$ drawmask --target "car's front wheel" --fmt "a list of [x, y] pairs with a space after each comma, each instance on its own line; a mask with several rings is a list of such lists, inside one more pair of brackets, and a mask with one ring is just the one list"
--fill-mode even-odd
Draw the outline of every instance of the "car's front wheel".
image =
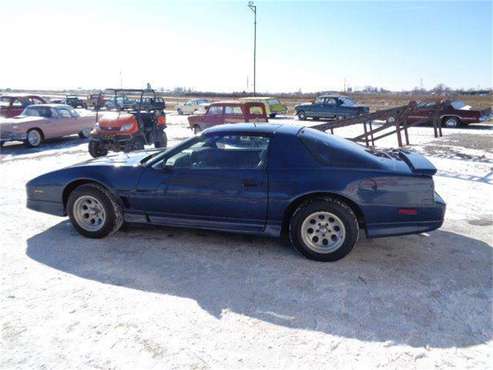
[[446, 117], [443, 119], [443, 123], [445, 127], [450, 128], [456, 128], [460, 126], [460, 122], [458, 118], [454, 117]]
[[346, 204], [338, 200], [329, 198], [311, 200], [302, 204], [293, 214], [290, 221], [289, 232], [290, 240], [295, 249], [309, 259], [326, 262], [339, 260], [348, 254], [352, 249], [358, 238], [359, 232], [359, 227], [357, 219], [351, 208]]
[[301, 110], [302, 111], [298, 111], [297, 114], [297, 116], [299, 120], [306, 120], [307, 118], [305, 112]]
[[78, 187], [70, 193], [67, 204], [67, 212], [74, 227], [81, 235], [91, 238], [102, 238], [116, 232], [123, 225], [123, 215], [121, 207], [107, 189], [95, 184], [86, 184]]

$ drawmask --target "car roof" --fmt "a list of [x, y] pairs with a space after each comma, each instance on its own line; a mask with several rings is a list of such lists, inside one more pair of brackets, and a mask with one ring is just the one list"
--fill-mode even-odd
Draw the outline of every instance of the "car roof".
[[348, 97], [348, 96], [336, 94], [323, 94], [325, 95], [320, 95], [319, 98], [343, 98], [352, 99]]
[[215, 126], [207, 129], [204, 133], [205, 135], [212, 134], [239, 133], [246, 134], [250, 133], [257, 134], [269, 134], [282, 133], [295, 135], [306, 126], [291, 124], [288, 125], [276, 123], [248, 123], [243, 123], [227, 124]]
[[244, 97], [240, 98], [240, 100], [269, 100], [274, 98], [271, 97]]
[[216, 101], [211, 104], [211, 105], [215, 105], [234, 104], [242, 104], [244, 103], [238, 100], [225, 100], [223, 101]]
[[21, 94], [4, 94], [0, 95], [0, 98], [5, 98], [3, 97], [10, 98], [30, 98], [32, 97], [41, 98], [41, 96], [33, 94], [25, 94], [19, 93]]

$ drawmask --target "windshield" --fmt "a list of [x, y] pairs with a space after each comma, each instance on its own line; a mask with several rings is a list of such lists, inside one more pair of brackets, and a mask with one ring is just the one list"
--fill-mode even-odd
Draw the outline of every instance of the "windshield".
[[179, 148], [183, 146], [189, 145], [190, 143], [197, 142], [200, 136], [193, 136], [178, 144], [160, 151], [155, 152], [144, 158], [139, 162], [143, 165], [150, 165], [159, 164], [163, 158], [164, 157], [169, 153], [174, 152]]
[[340, 105], [344, 106], [351, 107], [356, 105], [356, 103], [351, 99], [347, 97], [340, 97], [340, 99], [342, 102], [342, 104]]

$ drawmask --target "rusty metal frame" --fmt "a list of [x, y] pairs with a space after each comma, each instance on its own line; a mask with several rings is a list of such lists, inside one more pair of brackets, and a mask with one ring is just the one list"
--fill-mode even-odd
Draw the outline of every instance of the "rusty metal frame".
[[[364, 142], [366, 146], [374, 146], [376, 141], [385, 137], [396, 134], [397, 139], [397, 143], [399, 147], [410, 144], [408, 127], [418, 126], [430, 121], [430, 116], [412, 123], [408, 123], [408, 116], [412, 114], [417, 108], [417, 104], [414, 100], [407, 105], [378, 111], [361, 115], [356, 117], [333, 121], [325, 122], [309, 127], [323, 131], [330, 130], [334, 135], [334, 129], [359, 124], [363, 124], [363, 134], [357, 136], [349, 139], [358, 142]], [[440, 114], [444, 107], [449, 101], [435, 101], [431, 117], [433, 123], [434, 137], [442, 137], [442, 129], [440, 121]], [[387, 122], [382, 125], [373, 129], [373, 120], [383, 120]], [[390, 132], [380, 133], [389, 128], [394, 128]], [[388, 122], [389, 117], [395, 117], [394, 122]], [[404, 133], [405, 144], [403, 143], [402, 132]], [[379, 133], [381, 135], [374, 136]]]

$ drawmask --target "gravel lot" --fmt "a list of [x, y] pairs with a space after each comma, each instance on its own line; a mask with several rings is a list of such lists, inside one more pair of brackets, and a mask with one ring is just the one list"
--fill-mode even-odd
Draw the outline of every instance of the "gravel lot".
[[[459, 368], [486, 369], [493, 363], [493, 291], [492, 287], [493, 235], [493, 125], [474, 128], [444, 130], [444, 137], [434, 140], [431, 128], [413, 128], [410, 135], [413, 148], [428, 155], [440, 171], [435, 179], [436, 188], [448, 204], [446, 220], [442, 229], [428, 234], [360, 241], [348, 257], [335, 263], [318, 263], [304, 259], [288, 246], [274, 239], [181, 229], [133, 227], [104, 240], [83, 239], [66, 220], [25, 209], [24, 183], [39, 174], [88, 159], [87, 144], [74, 137], [53, 141], [37, 149], [27, 149], [19, 145], [9, 145], [0, 153], [0, 236], [0, 368], [39, 368], [56, 369], [79, 368], [169, 368], [173, 369], [242, 368]], [[171, 116], [168, 133], [174, 143], [190, 135], [183, 117]], [[337, 134], [350, 135], [355, 129], [340, 129]], [[390, 138], [379, 145], [395, 145], [395, 138]]]

